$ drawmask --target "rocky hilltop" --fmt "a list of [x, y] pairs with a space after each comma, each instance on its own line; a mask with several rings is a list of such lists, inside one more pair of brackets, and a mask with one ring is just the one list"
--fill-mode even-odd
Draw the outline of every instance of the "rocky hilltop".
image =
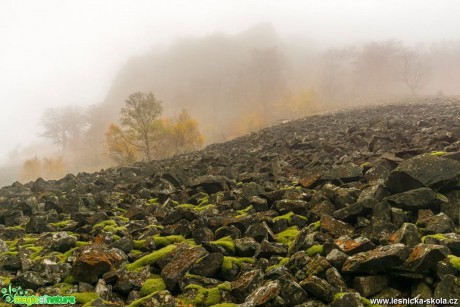
[[0, 190], [0, 273], [3, 287], [10, 284], [40, 295], [73, 295], [79, 304], [88, 306], [369, 306], [371, 298], [460, 298], [460, 245], [459, 222], [460, 192], [460, 99], [438, 98], [414, 104], [398, 104], [355, 109], [313, 116], [285, 123], [221, 144], [212, 145], [201, 151], [167, 160], [110, 169], [93, 174], [81, 173], [55, 181], [38, 180], [25, 184], [15, 183]]

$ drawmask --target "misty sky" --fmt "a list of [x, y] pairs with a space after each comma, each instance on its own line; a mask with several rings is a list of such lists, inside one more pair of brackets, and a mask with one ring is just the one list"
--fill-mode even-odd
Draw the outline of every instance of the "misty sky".
[[94, 1], [72, 0], [40, 1], [0, 0], [0, 162], [5, 161], [8, 152], [18, 146], [26, 146], [39, 138], [39, 120], [45, 108], [73, 104], [88, 105], [102, 102], [117, 72], [131, 56], [144, 53], [152, 48], [166, 48], [172, 41], [189, 36], [197, 37], [216, 32], [238, 33], [260, 22], [271, 22], [282, 38], [287, 41], [300, 39], [314, 43], [318, 46], [329, 46], [373, 40], [398, 39], [411, 43], [460, 39], [460, 1], [423, 0], [391, 1], [351, 0], [281, 1], [220, 0], [196, 1]]

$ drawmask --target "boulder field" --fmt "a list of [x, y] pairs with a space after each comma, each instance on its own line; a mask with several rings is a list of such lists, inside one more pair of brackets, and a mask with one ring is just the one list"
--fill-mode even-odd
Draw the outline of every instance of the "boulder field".
[[203, 150], [165, 160], [113, 168], [94, 173], [70, 174], [59, 180], [46, 181], [41, 179], [25, 184], [17, 182], [0, 190], [0, 274], [2, 286], [12, 285], [40, 295], [72, 295], [83, 306], [353, 306], [370, 306], [371, 298], [460, 298], [460, 100], [455, 98], [436, 98], [409, 104], [396, 104], [352, 109], [312, 116], [271, 127], [225, 143], [211, 145]]

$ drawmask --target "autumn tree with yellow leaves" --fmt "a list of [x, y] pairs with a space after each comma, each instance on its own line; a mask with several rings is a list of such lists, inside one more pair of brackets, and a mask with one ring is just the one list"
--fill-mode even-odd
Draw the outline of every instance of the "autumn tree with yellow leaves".
[[109, 127], [106, 133], [106, 140], [105, 144], [107, 153], [111, 159], [120, 165], [124, 165], [131, 164], [137, 161], [139, 157], [138, 147], [133, 143], [134, 137], [130, 135], [128, 131], [124, 131], [118, 126], [112, 123]]
[[60, 157], [46, 157], [42, 159], [35, 157], [27, 160], [23, 163], [21, 175], [21, 181], [25, 182], [34, 180], [40, 177], [47, 179], [58, 179], [63, 177], [67, 173], [68, 169], [63, 157], [59, 156]]
[[185, 109], [175, 118], [171, 119], [167, 117], [159, 118], [162, 112], [161, 103], [157, 101], [152, 93], [145, 94], [139, 92], [129, 96], [126, 102], [126, 107], [121, 110], [121, 127], [115, 124], [111, 124], [106, 132], [105, 145], [108, 156], [115, 162], [120, 165], [124, 165], [133, 163], [143, 158], [149, 161], [154, 158], [159, 159], [167, 158], [176, 154], [181, 154], [198, 149], [204, 144], [204, 138], [199, 129], [197, 121], [191, 117]]

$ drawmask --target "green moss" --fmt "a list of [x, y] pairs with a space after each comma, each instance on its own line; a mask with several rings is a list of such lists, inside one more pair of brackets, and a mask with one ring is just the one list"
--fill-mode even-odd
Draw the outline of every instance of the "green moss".
[[99, 298], [99, 296], [97, 293], [91, 292], [83, 292], [81, 293], [73, 293], [72, 295], [76, 297], [76, 302], [81, 304], [85, 304], [90, 302], [94, 300]]
[[267, 272], [273, 269], [283, 266], [289, 259], [290, 258], [283, 257], [279, 257], [279, 260], [278, 264], [273, 265], [268, 267], [266, 270], [266, 272]]
[[205, 205], [209, 203], [209, 196], [206, 196], [198, 200], [198, 205], [201, 206]]
[[56, 284], [52, 287], [58, 289], [60, 295], [64, 295], [69, 293], [67, 293], [72, 287], [72, 285], [67, 283], [60, 283]]
[[347, 292], [338, 292], [340, 293], [336, 293], [333, 297], [333, 301], [337, 300], [344, 296], [346, 293]]
[[200, 212], [210, 209], [215, 208], [217, 207], [213, 204], [209, 204], [202, 206], [200, 205], [194, 208], [196, 209], [193, 210]]
[[291, 211], [283, 215], [279, 216], [278, 216], [274, 218], [273, 219], [274, 222], [278, 220], [285, 219], [290, 223], [291, 221], [291, 217], [295, 214]]
[[87, 245], [90, 243], [83, 241], [77, 241], [76, 243], [76, 247], [82, 247]]
[[316, 254], [322, 254], [323, 252], [323, 245], [314, 245], [312, 246], [306, 250], [306, 252], [308, 256], [312, 256]]
[[103, 221], [94, 225], [93, 227], [94, 229], [97, 228], [103, 228], [107, 226], [111, 226], [115, 227], [118, 226], [114, 220], [107, 220]]
[[275, 239], [277, 242], [285, 244], [289, 246], [293, 241], [298, 236], [299, 232], [298, 228], [295, 226], [293, 226], [275, 235]]
[[246, 208], [241, 210], [237, 210], [237, 211], [239, 214], [240, 215], [245, 215], [252, 210], [253, 210], [253, 206], [251, 205], [247, 207]]
[[[359, 296], [362, 303], [365, 307], [378, 307], [382, 305], [380, 305], [372, 304], [370, 300], [364, 297]], [[336, 293], [333, 297], [333, 301], [335, 301], [341, 298], [346, 294], [348, 293], [344, 292], [338, 292], [340, 293]]]
[[[115, 209], [115, 210], [123, 214], [127, 212], [127, 210], [119, 207], [118, 207], [116, 208]], [[121, 216], [120, 217], [121, 219]]]
[[72, 222], [74, 221], [72, 220], [66, 220], [62, 221], [54, 223], [53, 223], [48, 224], [56, 228], [63, 228], [67, 226]]
[[317, 231], [320, 227], [320, 221], [315, 221], [317, 222], [314, 222], [308, 225], [307, 227], [313, 231]]
[[220, 291], [230, 291], [231, 289], [230, 283], [226, 282], [212, 288], [205, 288], [199, 285], [191, 284], [185, 287], [185, 290], [189, 290], [192, 289], [196, 290], [196, 294], [193, 299], [192, 303], [199, 306], [211, 306], [219, 303], [221, 296]]
[[165, 290], [166, 286], [163, 279], [158, 275], [153, 275], [153, 279], [152, 276], [144, 282], [142, 286], [140, 291], [140, 295], [143, 297], [151, 294], [155, 292]]
[[239, 265], [240, 264], [244, 262], [249, 263], [255, 263], [255, 259], [247, 257], [236, 257], [224, 256], [224, 259], [222, 265], [222, 272], [224, 273], [232, 269], [234, 263]]
[[163, 247], [167, 246], [171, 244], [183, 242], [185, 239], [183, 236], [179, 235], [170, 235], [172, 236], [167, 236], [163, 237], [159, 236], [153, 236], [153, 238], [155, 242], [156, 247]]
[[158, 203], [158, 198], [152, 198], [148, 200], [149, 205], [150, 204], [154, 204]]
[[10, 284], [12, 279], [14, 278], [12, 277], [6, 277], [2, 276], [1, 278], [0, 276], [0, 284], [3, 285], [8, 285]]
[[133, 240], [133, 243], [134, 249], [138, 249], [137, 250], [141, 248], [142, 247], [146, 240]]
[[38, 240], [38, 238], [26, 237], [24, 239], [24, 244], [35, 244]]
[[230, 236], [226, 236], [215, 241], [211, 241], [210, 243], [215, 245], [223, 247], [226, 250], [232, 254], [236, 253], [235, 252], [235, 245], [231, 237]]
[[370, 163], [369, 162], [365, 162], [363, 163], [358, 167], [363, 168], [364, 168], [368, 166]]
[[187, 209], [194, 209], [195, 207], [195, 205], [191, 204], [181, 204], [176, 207]]
[[64, 280], [63, 283], [70, 284], [76, 284], [77, 282], [73, 276], [71, 275], [67, 276]]
[[39, 255], [40, 257], [40, 254], [44, 248], [43, 246], [32, 246], [34, 247], [30, 247], [26, 249], [31, 250], [34, 252], [30, 255], [30, 259], [33, 261], [36, 260]]
[[444, 151], [434, 151], [430, 153], [432, 156], [442, 156], [448, 153]]
[[434, 234], [432, 235], [427, 235], [422, 237], [422, 243], [426, 243], [425, 242], [427, 238], [431, 238], [439, 240], [447, 241], [448, 242], [453, 240], [447, 237], [443, 234]]
[[18, 252], [16, 251], [8, 251], [1, 253], [0, 256], [9, 255], [14, 256], [18, 256]]
[[218, 304], [212, 305], [212, 307], [236, 307], [237, 305], [233, 303], [222, 303]]
[[449, 202], [449, 199], [447, 197], [440, 193], [437, 193], [437, 198], [442, 201], [445, 202]]
[[448, 258], [449, 262], [455, 269], [460, 271], [460, 257], [457, 257], [453, 255], [448, 255]]
[[158, 261], [160, 259], [172, 252], [176, 247], [175, 245], [170, 245], [144, 256], [130, 264], [129, 264], [125, 267], [130, 271], [136, 271], [147, 265], [152, 265]]
[[130, 251], [131, 256], [136, 257], [138, 257], [143, 254], [143, 252], [139, 250], [135, 249], [133, 249], [132, 251], [131, 249], [131, 253]]
[[151, 294], [147, 296], [146, 296], [134, 301], [129, 305], [126, 307], [132, 307], [145, 306], [144, 302], [145, 302], [157, 292], [155, 292]]
[[62, 254], [58, 256], [61, 261], [64, 262], [66, 261], [68, 257], [72, 256], [74, 252], [78, 247], [74, 247], [76, 248], [73, 248]]

